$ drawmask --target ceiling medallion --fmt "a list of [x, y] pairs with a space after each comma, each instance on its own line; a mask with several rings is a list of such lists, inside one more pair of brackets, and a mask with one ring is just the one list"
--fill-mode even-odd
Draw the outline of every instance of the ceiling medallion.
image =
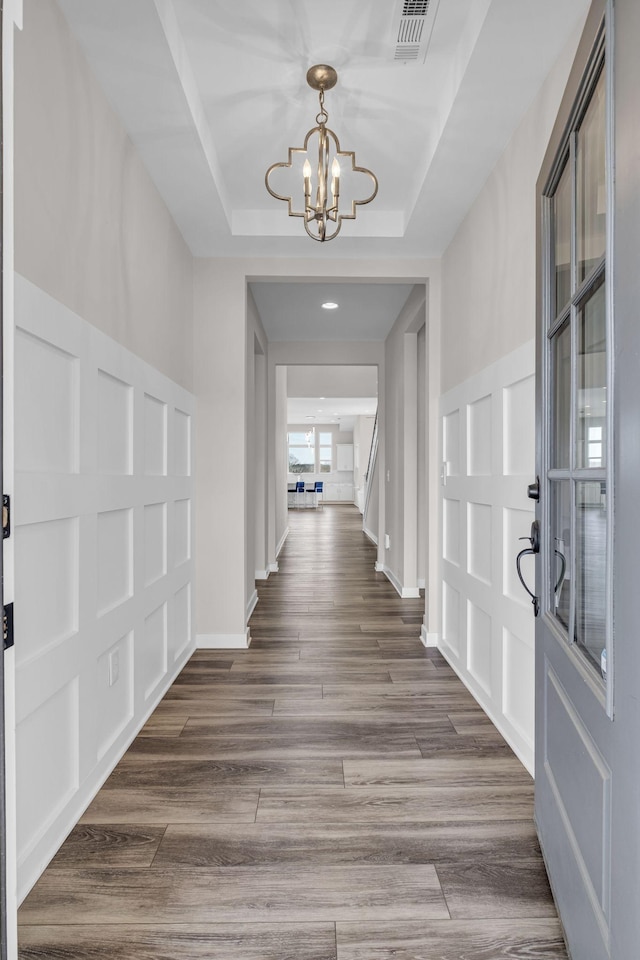
[[[371, 202], [378, 192], [378, 180], [370, 170], [356, 165], [354, 151], [342, 151], [336, 134], [327, 127], [328, 114], [324, 106], [324, 92], [336, 86], [338, 75], [334, 68], [320, 64], [310, 68], [307, 73], [307, 83], [318, 92], [320, 109], [316, 117], [316, 125], [306, 135], [303, 148], [288, 148], [288, 162], [275, 163], [266, 171], [265, 184], [268, 191], [274, 198], [288, 202], [288, 216], [303, 217], [305, 230], [312, 239], [322, 242], [335, 238], [340, 231], [344, 219], [356, 219], [356, 207]], [[279, 168], [291, 169], [298, 154], [305, 156], [302, 172], [304, 195], [304, 210], [295, 210], [293, 196], [283, 196], [272, 189], [269, 182], [272, 172]], [[351, 200], [346, 209], [350, 212], [340, 212], [340, 177], [347, 171], [369, 176], [373, 186], [372, 192], [363, 200]], [[315, 175], [309, 157], [317, 139], [317, 167]], [[348, 162], [350, 166], [341, 168], [340, 160]]]

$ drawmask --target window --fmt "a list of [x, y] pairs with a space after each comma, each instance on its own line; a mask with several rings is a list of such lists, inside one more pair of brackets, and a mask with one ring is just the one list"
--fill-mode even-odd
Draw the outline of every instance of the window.
[[332, 433], [328, 432], [321, 432], [319, 436], [319, 471], [325, 473], [331, 472], [332, 468]]
[[289, 432], [288, 437], [288, 454], [289, 472], [295, 474], [322, 473], [330, 473], [333, 468], [333, 433], [329, 431], [320, 431], [311, 426], [307, 431]]
[[547, 445], [547, 609], [564, 635], [599, 673], [610, 627], [609, 554], [610, 506], [607, 495], [611, 482], [607, 452], [610, 414], [607, 398], [610, 343], [606, 293], [606, 138], [604, 57], [602, 52], [591, 73], [548, 192], [548, 271], [547, 362], [550, 411]]
[[292, 432], [288, 434], [288, 450], [289, 472], [296, 474], [315, 473], [315, 430], [312, 428], [305, 432]]

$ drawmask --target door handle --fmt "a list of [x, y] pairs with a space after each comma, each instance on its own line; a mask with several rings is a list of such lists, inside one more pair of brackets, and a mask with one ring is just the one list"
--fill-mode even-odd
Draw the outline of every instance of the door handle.
[[530, 590], [525, 581], [521, 569], [521, 561], [523, 556], [539, 554], [540, 546], [539, 524], [535, 519], [531, 525], [531, 529], [530, 536], [519, 538], [521, 540], [527, 540], [529, 543], [529, 547], [523, 549], [517, 554], [516, 561], [516, 568], [519, 579], [524, 589], [531, 598], [535, 617], [539, 615], [539, 598]]
[[540, 500], [540, 484], [539, 477], [536, 477], [536, 481], [533, 483], [528, 485], [527, 490], [527, 494], [528, 498], [533, 500], [537, 502]]

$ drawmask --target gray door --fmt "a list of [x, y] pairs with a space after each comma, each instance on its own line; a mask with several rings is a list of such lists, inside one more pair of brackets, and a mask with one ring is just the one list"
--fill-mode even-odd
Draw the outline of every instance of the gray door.
[[636, 0], [594, 0], [539, 180], [537, 438], [540, 497], [537, 510], [540, 538], [536, 588], [541, 604], [536, 629], [536, 818], [542, 847], [573, 960], [629, 960], [640, 955], [640, 625], [638, 614], [640, 550], [640, 139], [638, 135], [640, 6]]
[[[4, 744], [4, 641], [0, 653], [0, 960], [5, 960], [7, 953], [7, 928], [6, 845], [5, 785]], [[3, 187], [3, 158], [2, 150], [3, 138], [0, 136], [0, 373], [3, 369], [2, 350], [2, 306], [3, 300], [2, 291], [4, 234], [2, 214], [4, 194]], [[0, 493], [2, 489], [2, 425], [3, 415], [2, 388], [0, 382]], [[2, 60], [2, 31], [4, 20], [4, 4], [0, 1], [0, 78], [4, 76]], [[0, 79], [0, 130], [3, 130], [2, 101], [2, 83]], [[2, 597], [2, 546], [0, 542], [0, 600]]]
[[[7, 953], [6, 842], [5, 787], [5, 749], [4, 726], [4, 641], [0, 653], [0, 960], [5, 960]], [[4, 193], [3, 184], [3, 160], [2, 139], [0, 136], [0, 371], [3, 370], [2, 338], [3, 320], [2, 310], [3, 306], [3, 237], [1, 233], [3, 220], [2, 214]], [[2, 478], [2, 439], [3, 405], [2, 387], [0, 378], [0, 493], [3, 489]], [[2, 37], [4, 5], [0, 0], [0, 76], [2, 76], [2, 52], [3, 46]], [[2, 598], [3, 590], [2, 545], [0, 541], [0, 598]], [[2, 91], [0, 83], [0, 130], [3, 130]]]

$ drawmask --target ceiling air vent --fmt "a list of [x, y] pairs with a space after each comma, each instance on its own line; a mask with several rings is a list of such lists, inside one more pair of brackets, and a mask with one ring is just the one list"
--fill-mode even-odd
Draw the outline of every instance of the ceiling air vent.
[[397, 31], [397, 38], [393, 60], [403, 62], [424, 62], [434, 22], [439, 0], [403, 0], [402, 8]]

